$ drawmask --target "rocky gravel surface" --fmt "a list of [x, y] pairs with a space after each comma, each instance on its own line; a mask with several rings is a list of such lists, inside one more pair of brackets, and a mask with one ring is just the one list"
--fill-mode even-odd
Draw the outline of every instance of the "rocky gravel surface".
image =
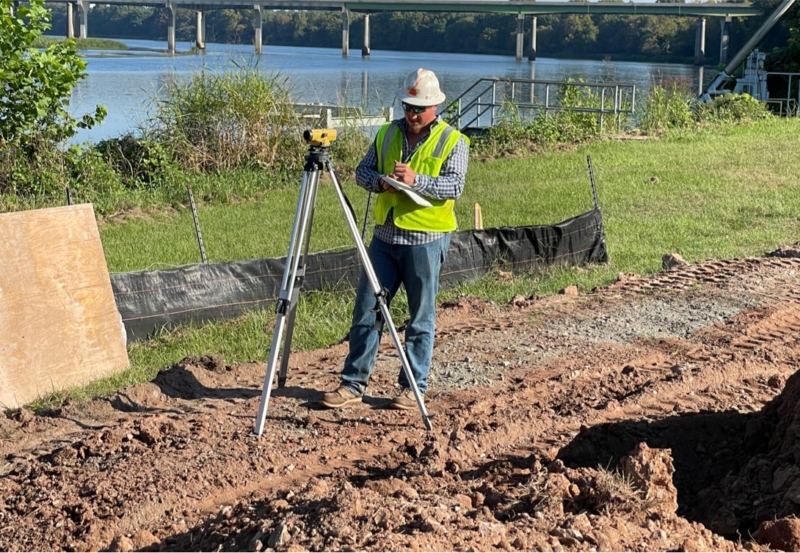
[[264, 434], [252, 435], [265, 369], [263, 360], [231, 365], [214, 352], [198, 352], [163, 369], [153, 381], [124, 389], [110, 397], [36, 414], [23, 410], [0, 420], [0, 550], [291, 551], [324, 550], [759, 551], [800, 549], [800, 444], [800, 375], [800, 247], [793, 244], [764, 257], [679, 264], [655, 276], [621, 275], [613, 285], [583, 294], [573, 288], [549, 297], [517, 297], [502, 307], [466, 296], [440, 306], [431, 389], [424, 399], [434, 428], [426, 432], [419, 412], [389, 410], [399, 363], [389, 340], [381, 346], [376, 372], [363, 403], [339, 411], [320, 408], [322, 392], [335, 387], [347, 345], [292, 354], [286, 387], [273, 389]]

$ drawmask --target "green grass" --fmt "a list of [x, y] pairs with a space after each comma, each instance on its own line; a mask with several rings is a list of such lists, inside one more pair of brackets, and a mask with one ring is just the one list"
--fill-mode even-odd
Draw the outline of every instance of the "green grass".
[[[752, 125], [718, 127], [656, 140], [604, 141], [566, 151], [556, 151], [527, 158], [471, 162], [465, 192], [457, 207], [461, 229], [472, 228], [473, 203], [481, 203], [485, 227], [552, 224], [592, 208], [592, 199], [585, 158], [592, 157], [599, 199], [605, 222], [610, 262], [606, 267], [556, 268], [516, 276], [511, 283], [492, 276], [440, 292], [441, 301], [467, 292], [504, 304], [516, 294], [549, 294], [576, 283], [583, 292], [612, 281], [619, 272], [654, 273], [661, 269], [661, 255], [678, 251], [687, 261], [759, 255], [800, 239], [800, 181], [797, 177], [800, 119], [763, 121]], [[274, 318], [272, 308], [232, 320], [203, 326], [191, 325], [160, 333], [149, 341], [128, 345], [132, 369], [85, 389], [65, 392], [35, 404], [40, 408], [57, 403], [65, 396], [85, 398], [111, 393], [120, 386], [151, 379], [159, 369], [192, 354], [222, 354], [228, 363], [251, 360], [266, 361]], [[239, 203], [200, 203], [199, 216], [208, 255], [212, 262], [260, 257], [280, 257], [286, 254], [302, 173], [298, 172], [297, 185], [266, 191], [259, 200]], [[190, 213], [184, 209], [177, 214], [103, 225], [101, 235], [110, 271], [126, 271], [196, 263], [200, 259]], [[301, 294], [293, 350], [323, 347], [339, 341], [348, 331], [353, 292]], [[352, 240], [331, 187], [323, 184], [318, 198], [312, 237], [312, 251], [352, 247]], [[364, 213], [366, 194], [351, 183], [344, 183], [360, 222]], [[398, 297], [391, 309], [397, 325], [404, 321], [405, 298]]]
[[[258, 200], [228, 203], [204, 203], [202, 189], [192, 186], [198, 207], [198, 219], [209, 262], [218, 262], [267, 257], [281, 257], [286, 255], [302, 179], [302, 167], [296, 185], [269, 190]], [[200, 262], [200, 254], [190, 209], [182, 208], [177, 214], [158, 214], [132, 219], [126, 223], [105, 225], [100, 229], [110, 272], [119, 272], [177, 266]], [[323, 181], [320, 187], [314, 216], [311, 251], [352, 248], [353, 243], [341, 209], [332, 187]], [[367, 194], [350, 182], [343, 187], [353, 203], [359, 222], [364, 218]]]
[[[800, 199], [796, 157], [800, 140], [800, 120], [769, 120], [752, 125], [730, 126], [657, 140], [604, 141], [566, 151], [556, 151], [527, 158], [471, 162], [464, 194], [456, 207], [461, 230], [473, 228], [473, 204], [481, 203], [485, 228], [555, 223], [592, 208], [592, 201], [585, 156], [591, 156], [613, 266], [618, 270], [646, 273], [659, 270], [662, 253], [678, 251], [688, 260], [758, 254], [782, 242], [798, 239]], [[193, 186], [198, 203], [198, 217], [210, 262], [285, 256], [302, 178], [302, 168], [298, 168], [296, 185], [266, 191], [258, 200], [239, 203], [203, 203], [202, 182]], [[190, 211], [183, 209], [177, 214], [105, 225], [100, 229], [110, 271], [119, 272], [197, 263], [200, 259]], [[354, 246], [333, 189], [323, 181], [316, 206], [311, 251], [320, 251]], [[350, 182], [343, 183], [360, 223], [364, 216], [367, 194]]]

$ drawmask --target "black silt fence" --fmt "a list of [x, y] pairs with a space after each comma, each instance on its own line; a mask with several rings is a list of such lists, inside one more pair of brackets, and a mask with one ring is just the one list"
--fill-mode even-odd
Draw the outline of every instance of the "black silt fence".
[[[125, 326], [128, 340], [143, 340], [161, 328], [188, 322], [202, 322], [231, 318], [250, 310], [269, 307], [279, 297], [286, 258], [189, 265], [175, 269], [110, 274], [117, 306]], [[555, 265], [571, 266], [608, 262], [602, 217], [599, 208], [595, 209], [557, 224], [461, 231], [453, 234], [447, 258], [441, 272], [441, 286], [451, 286], [469, 279], [479, 278], [498, 265], [513, 271], [521, 271]], [[360, 265], [356, 249], [333, 253], [307, 255], [303, 290], [328, 290], [343, 286], [354, 287], [357, 282]]]

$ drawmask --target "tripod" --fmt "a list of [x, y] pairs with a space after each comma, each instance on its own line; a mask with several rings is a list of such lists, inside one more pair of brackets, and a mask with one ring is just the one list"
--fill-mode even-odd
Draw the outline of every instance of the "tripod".
[[387, 302], [387, 291], [382, 288], [369, 258], [354, 217], [330, 159], [329, 146], [336, 138], [336, 131], [330, 128], [304, 131], [304, 140], [310, 145], [305, 161], [303, 178], [293, 225], [280, 292], [276, 307], [277, 315], [260, 404], [255, 423], [254, 434], [260, 436], [263, 432], [272, 386], [275, 375], [281, 340], [285, 332], [278, 385], [279, 389], [285, 386], [299, 291], [302, 286], [306, 270], [305, 261], [308, 252], [316, 198], [322, 171], [327, 170], [333, 183], [334, 189], [344, 212], [349, 229], [355, 242], [360, 260], [376, 298], [376, 330], [380, 330], [385, 321], [401, 361], [404, 372], [414, 394], [426, 429], [433, 429], [420, 392], [415, 380], [406, 354], [392, 320]]

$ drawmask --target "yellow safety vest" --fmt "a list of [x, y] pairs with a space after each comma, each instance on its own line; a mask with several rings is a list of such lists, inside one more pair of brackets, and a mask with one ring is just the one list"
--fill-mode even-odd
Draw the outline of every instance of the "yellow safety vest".
[[[394, 224], [399, 228], [415, 231], [438, 232], [450, 232], [457, 228], [453, 199], [443, 200], [428, 198], [433, 207], [419, 206], [403, 193], [384, 193], [379, 195], [375, 207], [375, 216], [378, 224], [384, 224], [390, 211], [393, 210]], [[408, 164], [416, 173], [430, 176], [437, 177], [446, 158], [451, 153], [462, 134], [444, 122], [440, 122], [433, 127], [429, 136], [415, 151]], [[393, 170], [395, 161], [401, 161], [404, 136], [398, 124], [388, 122], [379, 131], [376, 138], [376, 145], [379, 174], [390, 174]]]

